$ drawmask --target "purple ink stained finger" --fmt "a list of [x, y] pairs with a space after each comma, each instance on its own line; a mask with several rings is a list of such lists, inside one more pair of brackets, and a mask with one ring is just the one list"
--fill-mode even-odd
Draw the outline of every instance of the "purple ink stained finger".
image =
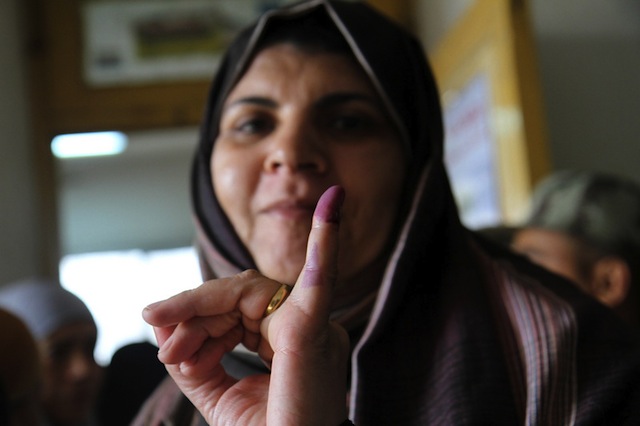
[[344, 191], [342, 187], [336, 185], [331, 187], [325, 191], [318, 201], [314, 214], [318, 218], [325, 222], [334, 223], [339, 223], [340, 219], [340, 209], [344, 199]]
[[[340, 210], [345, 197], [344, 190], [339, 186], [332, 186], [324, 192], [317, 204], [314, 214], [315, 218], [327, 223], [339, 224], [340, 219]], [[321, 264], [317, 241], [310, 241], [310, 245], [303, 273], [301, 285], [304, 288], [313, 287], [322, 284], [326, 281], [323, 275], [327, 273]]]

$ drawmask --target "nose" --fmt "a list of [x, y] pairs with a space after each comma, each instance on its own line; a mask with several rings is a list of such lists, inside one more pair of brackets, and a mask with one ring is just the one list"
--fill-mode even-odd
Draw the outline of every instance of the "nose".
[[327, 154], [324, 148], [320, 142], [320, 136], [314, 131], [312, 127], [303, 123], [298, 124], [294, 123], [289, 123], [281, 126], [272, 136], [272, 141], [269, 145], [264, 164], [265, 171], [272, 173], [279, 172], [285, 170], [292, 173], [308, 172], [321, 174], [325, 172], [327, 168]]
[[82, 351], [78, 350], [72, 353], [67, 364], [67, 372], [68, 376], [75, 381], [81, 381], [85, 380], [91, 375], [95, 365], [95, 361], [92, 355], [87, 354]]

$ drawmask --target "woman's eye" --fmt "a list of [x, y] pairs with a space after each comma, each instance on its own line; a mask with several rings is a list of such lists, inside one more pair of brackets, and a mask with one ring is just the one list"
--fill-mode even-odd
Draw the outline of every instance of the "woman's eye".
[[346, 130], [359, 128], [362, 127], [363, 121], [360, 117], [350, 116], [342, 116], [344, 117], [339, 117], [335, 119], [333, 123], [333, 127]]
[[49, 358], [52, 362], [59, 362], [64, 360], [68, 357], [71, 350], [71, 344], [59, 344], [49, 348], [49, 350], [47, 354]]
[[234, 131], [245, 134], [261, 134], [267, 132], [271, 130], [272, 126], [269, 120], [262, 118], [257, 118], [257, 117], [239, 121], [234, 127]]
[[356, 131], [360, 132], [368, 130], [372, 126], [371, 120], [366, 117], [359, 115], [342, 115], [332, 119], [331, 124], [330, 124], [333, 129], [341, 131], [347, 131], [352, 132]]

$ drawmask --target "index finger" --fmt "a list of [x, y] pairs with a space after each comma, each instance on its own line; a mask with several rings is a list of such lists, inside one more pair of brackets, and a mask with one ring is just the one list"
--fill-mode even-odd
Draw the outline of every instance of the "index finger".
[[148, 305], [143, 311], [143, 317], [146, 322], [156, 327], [168, 327], [193, 318], [219, 315], [238, 310], [246, 317], [252, 320], [257, 320], [262, 317], [266, 303], [281, 284], [266, 278], [254, 270], [248, 270], [231, 277], [208, 281], [196, 288], [182, 292], [168, 299]]
[[326, 190], [319, 200], [314, 213], [312, 226], [309, 236], [305, 264], [289, 299], [312, 318], [322, 318], [325, 322], [328, 317], [331, 303], [331, 294], [336, 281], [338, 270], [338, 250], [340, 211], [344, 198], [344, 190], [339, 186], [333, 186]]

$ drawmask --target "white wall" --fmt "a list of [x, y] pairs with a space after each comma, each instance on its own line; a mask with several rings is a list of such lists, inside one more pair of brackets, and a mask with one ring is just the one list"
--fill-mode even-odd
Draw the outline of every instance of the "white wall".
[[599, 170], [622, 174], [640, 180], [640, 3], [636, 0], [596, 0], [562, 1], [534, 0], [532, 7], [547, 116], [552, 160], [556, 168], [574, 168]]
[[189, 182], [191, 161], [198, 137], [198, 129], [189, 127], [181, 129], [164, 129], [131, 133], [128, 147], [123, 154], [115, 156], [56, 160], [60, 187], [59, 200], [61, 248], [63, 254], [132, 249], [150, 250], [188, 246], [192, 243], [194, 230], [192, 221]]

